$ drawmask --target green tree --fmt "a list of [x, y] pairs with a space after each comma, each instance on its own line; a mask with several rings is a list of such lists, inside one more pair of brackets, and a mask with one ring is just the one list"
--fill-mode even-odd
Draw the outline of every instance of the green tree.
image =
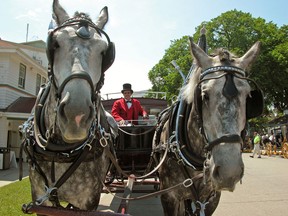
[[[222, 47], [226, 48], [239, 56], [243, 55], [257, 40], [261, 41], [261, 52], [259, 57], [251, 69], [250, 77], [256, 81], [264, 92], [265, 102], [266, 106], [275, 106], [280, 112], [288, 108], [288, 86], [286, 83], [288, 76], [288, 26], [277, 27], [277, 25], [271, 22], [267, 22], [261, 18], [253, 18], [251, 14], [235, 10], [231, 10], [222, 14], [208, 22], [203, 22], [197, 27], [194, 36], [193, 34], [194, 41], [197, 41], [200, 35], [200, 30], [205, 24], [207, 32], [208, 53], [212, 52], [215, 48]], [[186, 76], [192, 64], [192, 58], [189, 49], [188, 36], [184, 36], [180, 39], [171, 41], [171, 45], [166, 51], [163, 57], [149, 72], [149, 78], [153, 85], [152, 89], [156, 91], [167, 91], [169, 94], [168, 98], [170, 99], [178, 95], [180, 87], [182, 86], [182, 80], [180, 75], [170, 62], [175, 59]], [[268, 109], [265, 109], [266, 114], [268, 115]]]
[[192, 60], [190, 53], [188, 41], [188, 36], [185, 36], [180, 39], [172, 40], [170, 47], [166, 51], [163, 57], [159, 62], [159, 63], [154, 66], [148, 74], [149, 79], [152, 83], [152, 91], [160, 91], [167, 92], [167, 97], [168, 101], [169, 101], [179, 94], [178, 93], [183, 83], [183, 80], [181, 76], [171, 63], [174, 59], [186, 76], [191, 66]]

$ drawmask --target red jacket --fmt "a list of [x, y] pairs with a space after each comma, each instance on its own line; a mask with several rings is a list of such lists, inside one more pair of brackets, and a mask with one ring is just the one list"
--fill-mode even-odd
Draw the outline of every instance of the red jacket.
[[[138, 120], [139, 114], [140, 116], [147, 115], [146, 111], [143, 109], [138, 99], [131, 98], [132, 105], [129, 110], [126, 102], [124, 98], [122, 98], [115, 101], [112, 107], [111, 113], [115, 120], [118, 121], [123, 120], [121, 119], [128, 120]], [[136, 124], [138, 123], [136, 122], [132, 122]]]

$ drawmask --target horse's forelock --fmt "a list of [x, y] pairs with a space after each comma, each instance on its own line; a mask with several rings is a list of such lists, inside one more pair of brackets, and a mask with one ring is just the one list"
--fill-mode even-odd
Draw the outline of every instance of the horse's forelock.
[[226, 49], [224, 48], [219, 48], [215, 50], [211, 55], [212, 56], [219, 56], [220, 60], [223, 61], [230, 61], [237, 56], [235, 56], [235, 55]]
[[76, 11], [74, 14], [74, 17], [82, 17], [91, 21], [92, 21], [90, 15], [88, 13], [80, 12]]

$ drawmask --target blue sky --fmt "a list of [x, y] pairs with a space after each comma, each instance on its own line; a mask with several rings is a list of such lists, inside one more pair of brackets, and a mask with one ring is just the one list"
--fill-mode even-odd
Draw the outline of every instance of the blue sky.
[[[102, 93], [106, 93], [119, 92], [122, 88], [122, 84], [126, 82], [130, 82], [134, 91], [144, 90], [150, 88], [151, 84], [148, 78], [148, 72], [161, 59], [165, 52], [170, 47], [171, 40], [178, 39], [185, 35], [193, 35], [196, 27], [204, 21], [209, 21], [227, 11], [235, 9], [251, 13], [254, 18], [260, 17], [279, 26], [286, 25], [288, 21], [288, 14], [287, 12], [288, 4], [287, 0], [276, 0], [272, 1], [258, 0], [151, 0], [60, 0], [60, 3], [71, 16], [76, 11], [87, 12], [95, 20], [103, 6], [108, 6], [109, 14], [109, 21], [105, 28], [110, 38], [116, 44], [116, 59], [113, 65], [106, 73], [105, 83], [102, 89]], [[4, 40], [16, 42], [25, 42], [27, 24], [29, 23], [28, 41], [36, 40], [40, 39], [46, 41], [47, 30], [51, 17], [52, 0], [7, 0], [1, 2], [1, 14], [0, 12], [1, 24], [0, 37]]]

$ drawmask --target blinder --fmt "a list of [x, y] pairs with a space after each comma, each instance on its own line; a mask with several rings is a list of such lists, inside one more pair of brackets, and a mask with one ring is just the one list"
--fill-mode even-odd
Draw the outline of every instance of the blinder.
[[251, 91], [250, 94], [251, 95], [247, 97], [246, 102], [246, 118], [249, 119], [254, 118], [261, 115], [263, 113], [264, 107], [264, 99], [262, 91], [257, 87], [256, 89]]

